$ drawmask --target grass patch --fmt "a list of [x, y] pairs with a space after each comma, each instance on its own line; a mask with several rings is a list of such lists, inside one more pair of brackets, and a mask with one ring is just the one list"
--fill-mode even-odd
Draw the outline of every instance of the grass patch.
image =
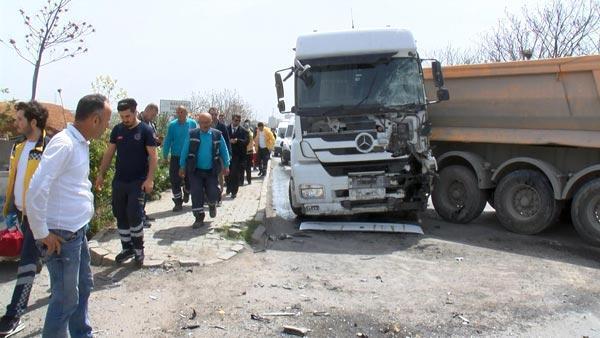
[[251, 220], [246, 222], [241, 235], [248, 244], [252, 244], [252, 235], [258, 226], [262, 224], [262, 222], [257, 221], [253, 219]]

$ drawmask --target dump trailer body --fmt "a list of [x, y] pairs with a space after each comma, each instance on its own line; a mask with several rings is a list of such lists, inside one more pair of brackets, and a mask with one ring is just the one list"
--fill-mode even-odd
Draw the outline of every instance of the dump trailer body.
[[[440, 175], [433, 194], [434, 205], [443, 218], [464, 223], [476, 218], [485, 204], [481, 201], [484, 197], [495, 207], [501, 223], [511, 230], [524, 233], [539, 232], [554, 223], [559, 212], [576, 200], [578, 205], [571, 212], [584, 220], [573, 219], [577, 230], [593, 242], [600, 243], [600, 202], [582, 200], [582, 194], [588, 195], [591, 185], [600, 185], [600, 89], [600, 55], [541, 60], [454, 66], [444, 67], [445, 84], [451, 93], [450, 101], [430, 106], [429, 116], [433, 126], [431, 138], [434, 154], [438, 161]], [[461, 181], [463, 192], [474, 193], [467, 181], [473, 177], [480, 193], [470, 203], [461, 197], [449, 203], [449, 196], [458, 196], [461, 192], [452, 189], [452, 184]], [[425, 86], [428, 97], [433, 97], [435, 92], [429, 72], [425, 71]], [[527, 192], [517, 187], [529, 187], [531, 191]], [[551, 193], [552, 202], [545, 198]], [[497, 191], [502, 189], [502, 196], [498, 196]]]

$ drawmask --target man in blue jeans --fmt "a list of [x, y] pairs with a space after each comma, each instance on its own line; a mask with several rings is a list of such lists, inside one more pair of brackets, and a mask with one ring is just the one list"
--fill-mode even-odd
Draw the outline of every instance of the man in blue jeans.
[[109, 102], [104, 96], [97, 94], [84, 96], [79, 102], [76, 109], [75, 122], [53, 137], [44, 151], [41, 161], [30, 183], [26, 201], [29, 222], [34, 238], [42, 244], [44, 254], [47, 258], [47, 263], [50, 279], [51, 294], [42, 335], [45, 338], [58, 337], [67, 337], [67, 330], [71, 337], [92, 337], [92, 330], [88, 314], [88, 300], [93, 284], [93, 278], [90, 265], [90, 257], [85, 230], [94, 213], [92, 185], [89, 179], [89, 141], [100, 137], [108, 126], [111, 114]]
[[42, 267], [39, 261], [39, 253], [30, 229], [26, 211], [25, 196], [30, 180], [39, 164], [42, 153], [50, 140], [44, 130], [48, 115], [48, 110], [35, 101], [17, 103], [15, 107], [16, 113], [15, 128], [21, 134], [27, 138], [22, 142], [15, 144], [11, 153], [10, 162], [8, 184], [4, 206], [3, 213], [7, 218], [7, 225], [11, 225], [9, 220], [20, 220], [20, 229], [24, 237], [17, 274], [17, 279], [10, 304], [7, 305], [6, 313], [0, 320], [0, 336], [13, 334], [25, 328], [20, 319], [26, 309], [37, 269]]

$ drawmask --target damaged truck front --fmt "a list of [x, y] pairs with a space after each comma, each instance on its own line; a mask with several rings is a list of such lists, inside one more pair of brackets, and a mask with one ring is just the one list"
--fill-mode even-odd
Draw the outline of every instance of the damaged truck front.
[[[389, 29], [357, 30], [326, 33], [315, 33], [298, 37], [296, 44], [294, 66], [275, 72], [279, 111], [285, 111], [283, 82], [293, 76], [295, 93], [295, 129], [291, 152], [291, 174], [289, 188], [290, 203], [296, 215], [349, 215], [367, 213], [384, 213], [422, 210], [426, 208], [436, 164], [429, 145], [430, 124], [426, 109], [428, 103], [423, 86], [423, 71], [412, 34], [405, 30]], [[439, 62], [432, 61], [432, 71], [438, 87], [437, 101], [448, 99], [448, 91], [443, 88], [443, 79]]]

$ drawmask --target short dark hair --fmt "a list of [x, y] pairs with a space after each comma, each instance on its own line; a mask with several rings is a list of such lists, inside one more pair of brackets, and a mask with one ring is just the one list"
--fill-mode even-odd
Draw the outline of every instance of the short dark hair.
[[137, 102], [132, 98], [127, 98], [119, 101], [117, 107], [117, 111], [119, 112], [127, 110], [132, 110], [130, 111], [135, 112], [137, 107]]
[[153, 103], [151, 103], [147, 105], [146, 108], [146, 109], [150, 109], [153, 110], [158, 111], [159, 109], [157, 105]]
[[75, 121], [84, 121], [94, 114], [100, 115], [100, 112], [104, 110], [107, 99], [104, 95], [98, 94], [91, 94], [85, 96], [79, 100], [76, 110], [75, 117]]
[[45, 128], [48, 116], [48, 110], [38, 102], [34, 100], [27, 102], [18, 102], [15, 106], [15, 111], [23, 111], [24, 115], [28, 122], [35, 120], [37, 126], [40, 130], [44, 130]]
[[241, 121], [241, 115], [239, 114], [232, 114], [232, 119], [234, 119], [239, 118]]
[[264, 126], [263, 122], [258, 122], [257, 127], [264, 127]]

